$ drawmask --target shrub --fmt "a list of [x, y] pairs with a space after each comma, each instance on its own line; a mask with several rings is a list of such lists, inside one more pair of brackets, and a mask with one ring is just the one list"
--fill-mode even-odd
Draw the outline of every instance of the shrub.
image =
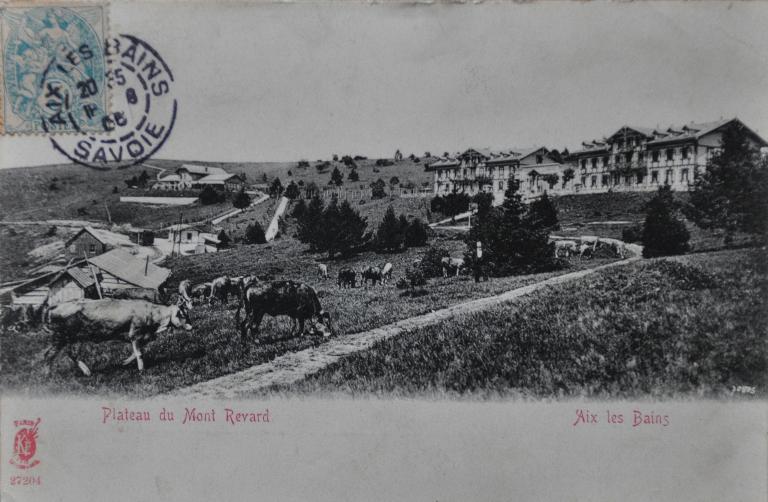
[[351, 169], [348, 174], [348, 180], [355, 182], [359, 181], [359, 177], [358, 173], [356, 169]]
[[338, 167], [334, 167], [329, 184], [333, 184], [337, 186], [342, 186], [343, 184], [343, 176]]
[[405, 243], [406, 247], [419, 247], [427, 245], [428, 237], [429, 227], [418, 218], [416, 218], [409, 223], [405, 232]]
[[423, 271], [419, 268], [411, 267], [406, 267], [406, 280], [408, 281], [408, 285], [413, 288], [425, 285], [427, 283], [425, 275]]
[[389, 182], [390, 185], [395, 186], [393, 185], [397, 185], [401, 182], [399, 182], [399, 178], [396, 176], [392, 176]]
[[275, 178], [271, 184], [269, 190], [269, 194], [271, 197], [278, 198], [283, 194], [284, 188], [279, 178]]
[[48, 188], [51, 191], [58, 191], [59, 189], [58, 184], [57, 186], [56, 182], [51, 182]]
[[145, 246], [150, 246], [154, 244], [155, 237], [155, 233], [150, 230], [145, 231], [141, 232], [140, 245]]
[[370, 184], [372, 191], [372, 199], [384, 198], [386, 195], [385, 189], [386, 183], [380, 178]]
[[377, 159], [374, 166], [381, 167], [391, 166], [395, 164], [392, 160], [386, 159]]
[[297, 168], [300, 169], [305, 169], [309, 168], [310, 164], [307, 160], [300, 160], [297, 164]]
[[465, 193], [453, 192], [444, 196], [437, 196], [432, 199], [430, 203], [430, 207], [431, 211], [440, 213], [448, 217], [452, 217], [460, 213], [468, 211], [471, 199], [469, 195]]
[[246, 228], [244, 236], [244, 242], [247, 244], [262, 244], [266, 243], [266, 240], [263, 228], [258, 221], [254, 221], [253, 224], [249, 224]]
[[[233, 198], [232, 202], [234, 207], [240, 209], [246, 208], [250, 205], [251, 201], [249, 195], [245, 191], [244, 187], [240, 187], [242, 188], [237, 192]], [[201, 195], [201, 202], [206, 203], [202, 201], [202, 192]], [[210, 187], [206, 187], [207, 190]], [[205, 192], [205, 189], [202, 191]]]
[[55, 236], [57, 232], [57, 228], [54, 224], [54, 226], [49, 227], [48, 231], [46, 232], [46, 236], [49, 237]]
[[285, 190], [285, 196], [290, 199], [293, 200], [299, 197], [300, 194], [298, 186], [292, 181], [291, 181]]
[[659, 188], [656, 195], [649, 203], [642, 235], [643, 257], [651, 257], [680, 254], [685, 253], [688, 249], [689, 234], [684, 223], [677, 216], [676, 205], [673, 199], [670, 187], [666, 185]]
[[304, 199], [299, 199], [299, 200], [294, 207], [291, 213], [291, 217], [296, 218], [294, 219], [300, 220], [303, 216], [307, 209], [306, 203], [305, 203]]
[[534, 228], [544, 229], [548, 231], [557, 230], [559, 226], [557, 210], [545, 192], [540, 198], [532, 202], [529, 206], [529, 210], [527, 215], [528, 223]]
[[119, 193], [118, 187], [117, 186], [113, 186], [112, 193], [115, 194]]
[[450, 254], [447, 249], [439, 245], [433, 245], [428, 247], [420, 263], [420, 268], [425, 277], [438, 277], [442, 276], [442, 258], [450, 256]]
[[220, 242], [218, 246], [220, 248], [225, 248], [229, 247], [231, 241], [229, 237], [223, 229], [218, 233], [217, 238]]
[[625, 227], [622, 231], [622, 241], [629, 243], [634, 243], [641, 242], [642, 239], [643, 227], [642, 225], [634, 225], [629, 227]]

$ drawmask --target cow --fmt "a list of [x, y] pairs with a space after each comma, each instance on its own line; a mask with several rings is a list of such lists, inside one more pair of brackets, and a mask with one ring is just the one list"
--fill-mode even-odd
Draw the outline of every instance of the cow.
[[464, 266], [464, 261], [462, 258], [444, 257], [441, 260], [443, 276], [444, 278], [448, 276], [448, 272], [454, 269], [456, 270], [455, 276], [458, 277], [461, 270]]
[[382, 276], [381, 269], [376, 266], [369, 266], [365, 268], [360, 270], [361, 278], [361, 283], [365, 286], [370, 279], [371, 285], [375, 286], [377, 282], [382, 283]]
[[338, 286], [341, 288], [347, 287], [356, 288], [356, 273], [353, 269], [349, 268], [342, 268], [338, 274]]
[[[192, 330], [185, 302], [181, 297], [177, 304], [168, 306], [156, 304], [143, 300], [120, 300], [108, 299], [61, 303], [50, 309], [47, 315], [47, 329], [53, 333], [53, 345], [46, 351], [45, 360], [50, 366], [63, 349], [77, 343], [88, 342], [96, 343], [115, 340], [131, 342], [133, 354], [122, 363], [126, 365], [136, 359], [139, 371], [143, 371], [142, 347], [170, 328]], [[68, 354], [86, 376], [90, 376], [91, 372], [87, 365]]]
[[232, 283], [230, 277], [225, 275], [214, 279], [211, 283], [211, 289], [209, 299], [209, 304], [212, 303], [214, 299], [221, 301], [225, 306], [228, 301]]
[[264, 315], [268, 314], [272, 316], [285, 315], [292, 319], [291, 337], [297, 327], [299, 335], [305, 333], [305, 321], [309, 320], [315, 328], [321, 331], [324, 337], [335, 334], [331, 321], [330, 315], [322, 309], [315, 290], [306, 284], [288, 280], [270, 282], [270, 284], [258, 283], [249, 286], [245, 294], [245, 318], [240, 325], [241, 333], [241, 342], [245, 348], [249, 335], [254, 334], [258, 335], [260, 325]]
[[210, 281], [193, 286], [190, 290], [190, 295], [193, 300], [203, 300], [210, 296], [211, 289], [211, 285]]
[[258, 276], [253, 275], [248, 275], [237, 278], [237, 282], [233, 285], [233, 289], [236, 288], [236, 293], [238, 297], [238, 305], [235, 316], [236, 321], [239, 322], [241, 310], [245, 304], [246, 291], [250, 286], [259, 282]]
[[324, 264], [320, 263], [319, 265], [318, 263], [318, 268], [320, 277], [327, 280], [328, 278], [328, 268], [326, 264]]
[[561, 250], [565, 252], [565, 258], [569, 257], [571, 253], [576, 254], [579, 249], [579, 245], [576, 241], [570, 240], [558, 240], [554, 242], [555, 246], [554, 253], [555, 258], [559, 258]]
[[191, 280], [185, 279], [179, 283], [178, 290], [180, 299], [181, 297], [185, 303], [185, 308], [190, 311], [193, 307], [192, 298], [190, 294], [191, 284]]
[[383, 283], [383, 284], [387, 284], [389, 280], [391, 280], [392, 276], [393, 264], [388, 262], [381, 267], [381, 272]]

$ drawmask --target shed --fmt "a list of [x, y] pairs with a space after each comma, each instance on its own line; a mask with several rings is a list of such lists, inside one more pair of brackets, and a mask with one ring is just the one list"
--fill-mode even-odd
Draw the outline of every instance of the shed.
[[133, 247], [134, 245], [128, 236], [112, 232], [107, 230], [90, 227], [84, 227], [65, 242], [65, 253], [70, 257], [78, 258], [84, 255], [89, 256], [95, 256], [116, 248], [123, 247]]
[[161, 287], [170, 275], [170, 270], [150, 263], [148, 257], [140, 257], [127, 250], [118, 248], [87, 260], [96, 269], [102, 291], [105, 296], [128, 296], [136, 298], [142, 298], [154, 301], [159, 301]]

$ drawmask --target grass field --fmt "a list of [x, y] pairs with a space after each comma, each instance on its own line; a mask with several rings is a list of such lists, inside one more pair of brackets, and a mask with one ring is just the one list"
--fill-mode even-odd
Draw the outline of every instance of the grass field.
[[[148, 347], [146, 354], [147, 369], [140, 375], [133, 366], [126, 368], [119, 366], [119, 361], [127, 357], [130, 348], [127, 343], [108, 343], [83, 348], [82, 356], [95, 373], [91, 378], [81, 377], [64, 356], [49, 377], [39, 361], [50, 340], [49, 335], [39, 331], [18, 334], [7, 332], [0, 334], [2, 346], [0, 376], [6, 389], [27, 389], [31, 392], [71, 392], [87, 394], [121, 394], [145, 396], [206, 380], [268, 361], [285, 352], [301, 350], [323, 341], [312, 338], [287, 338], [291, 326], [286, 318], [265, 318], [261, 331], [270, 338], [241, 354], [234, 317], [236, 302], [226, 306], [201, 306], [192, 313], [193, 332], [162, 336]], [[553, 273], [493, 279], [476, 285], [467, 277], [430, 279], [425, 296], [407, 297], [392, 285], [340, 290], [335, 283], [338, 269], [344, 266], [356, 267], [389, 261], [395, 265], [393, 279], [402, 276], [405, 266], [424, 253], [425, 248], [416, 248], [397, 255], [365, 253], [351, 259], [329, 262], [330, 280], [322, 280], [317, 273], [317, 261], [324, 261], [324, 256], [309, 254], [293, 239], [285, 238], [266, 245], [243, 246], [219, 253], [177, 258], [168, 264], [174, 269], [170, 287], [189, 277], [196, 283], [224, 274], [236, 275], [254, 273], [263, 277], [301, 280], [315, 287], [323, 307], [331, 312], [334, 324], [341, 333], [360, 332], [464, 301], [496, 294], [578, 268], [596, 265], [610, 260], [575, 262], [573, 268]], [[458, 241], [441, 242], [457, 257], [465, 246]]]
[[600, 273], [580, 282], [557, 286], [483, 313], [466, 316], [382, 342], [367, 350], [342, 360], [289, 389], [274, 389], [294, 393], [338, 392], [356, 394], [414, 395], [439, 394], [551, 397], [576, 396], [603, 397], [680, 396], [728, 396], [734, 386], [749, 385], [764, 397], [768, 380], [768, 258], [764, 248], [682, 256], [674, 259], [642, 262]]

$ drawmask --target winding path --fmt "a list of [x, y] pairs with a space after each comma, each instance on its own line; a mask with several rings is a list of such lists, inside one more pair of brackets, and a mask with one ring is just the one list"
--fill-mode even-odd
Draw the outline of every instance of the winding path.
[[640, 254], [630, 258], [589, 269], [568, 273], [497, 295], [466, 302], [367, 331], [340, 336], [318, 346], [282, 355], [269, 362], [254, 366], [245, 370], [172, 391], [170, 394], [190, 398], [231, 398], [246, 397], [256, 391], [265, 389], [275, 385], [285, 385], [297, 382], [350, 354], [370, 348], [376, 342], [403, 334], [416, 329], [450, 319], [458, 315], [475, 313], [553, 285], [560, 284], [579, 279], [599, 271], [624, 265], [640, 259]]

